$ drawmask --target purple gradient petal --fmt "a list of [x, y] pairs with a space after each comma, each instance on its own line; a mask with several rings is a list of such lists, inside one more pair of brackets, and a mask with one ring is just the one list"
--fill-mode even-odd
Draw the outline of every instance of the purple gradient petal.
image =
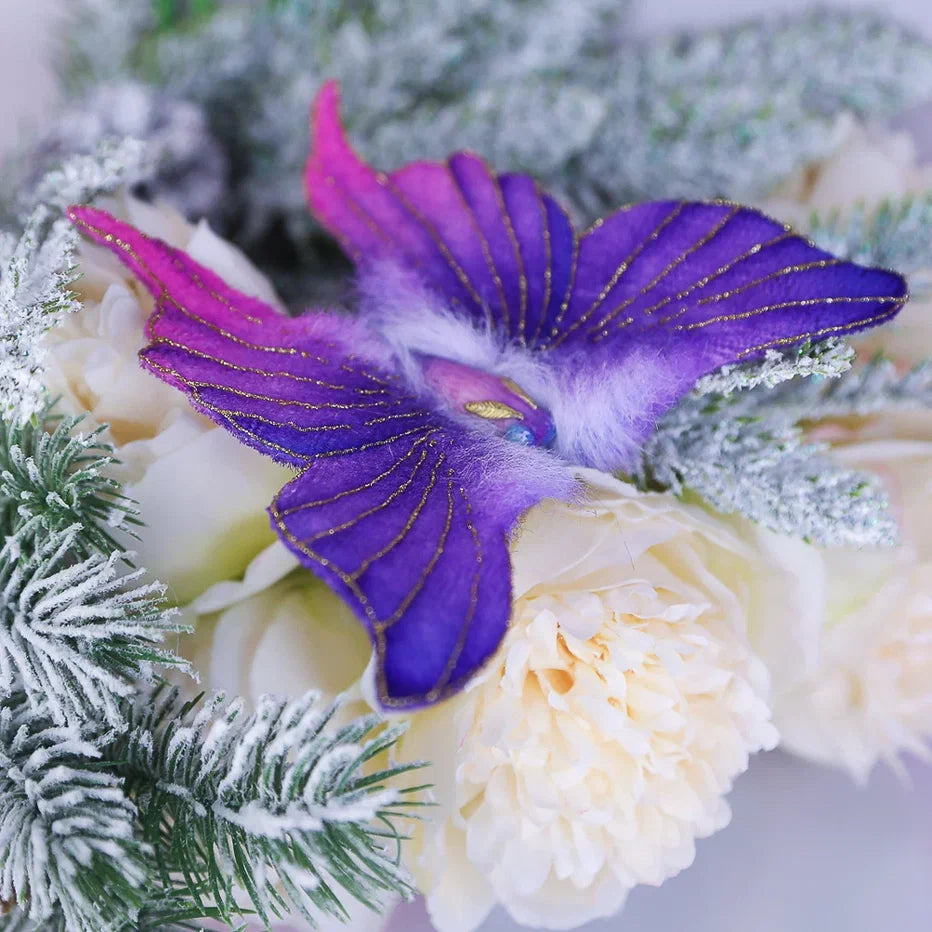
[[141, 354], [143, 365], [187, 394], [193, 406], [257, 450], [301, 470], [270, 507], [273, 526], [300, 560], [346, 599], [368, 631], [379, 658], [377, 682], [380, 700], [387, 708], [413, 707], [434, 702], [458, 689], [494, 653], [506, 629], [511, 607], [508, 535], [522, 512], [545, 497], [573, 497], [575, 484], [571, 474], [543, 454], [537, 460], [502, 439], [469, 430], [405, 388], [377, 352], [364, 356], [371, 339], [357, 321], [320, 312], [291, 319], [232, 289], [187, 256], [97, 210], [80, 207], [68, 214], [87, 235], [111, 249], [146, 285], [157, 299], [147, 327], [151, 342]]

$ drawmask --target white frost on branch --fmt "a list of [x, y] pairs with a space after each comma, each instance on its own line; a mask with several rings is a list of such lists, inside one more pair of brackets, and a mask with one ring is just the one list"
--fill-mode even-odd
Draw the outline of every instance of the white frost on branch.
[[42, 378], [44, 351], [41, 337], [66, 314], [77, 310], [80, 305], [70, 288], [78, 273], [73, 264], [77, 234], [63, 212], [69, 204], [88, 200], [123, 183], [127, 172], [137, 172], [144, 151], [141, 143], [132, 140], [119, 143], [103, 143], [93, 156], [74, 156], [60, 168], [49, 173], [39, 184], [21, 235], [0, 232], [0, 417], [27, 419], [37, 414], [43, 406], [44, 394]]

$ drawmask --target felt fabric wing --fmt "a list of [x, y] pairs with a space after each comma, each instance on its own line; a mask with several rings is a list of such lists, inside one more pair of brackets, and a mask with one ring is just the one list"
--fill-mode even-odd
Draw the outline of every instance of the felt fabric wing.
[[353, 151], [339, 122], [337, 86], [331, 81], [319, 93], [312, 112], [312, 149], [304, 178], [311, 208], [360, 266], [390, 259], [418, 272], [424, 283], [439, 293], [452, 309], [514, 341], [531, 347], [551, 328], [571, 290], [576, 243], [573, 227], [562, 208], [528, 177], [516, 175], [497, 176], [476, 154], [458, 153], [444, 163], [416, 162], [390, 174], [375, 171]]
[[330, 83], [319, 94], [312, 120], [313, 145], [305, 176], [311, 208], [361, 264], [390, 259], [412, 269], [455, 310], [476, 321], [488, 320], [505, 341], [527, 345], [558, 367], [599, 369], [627, 364], [631, 351], [650, 349], [662, 363], [647, 394], [659, 406], [672, 404], [702, 376], [722, 366], [760, 357], [766, 350], [853, 332], [892, 318], [906, 300], [906, 283], [897, 274], [836, 259], [756, 210], [727, 203], [647, 202], [622, 208], [581, 235], [575, 232], [564, 211], [524, 175], [495, 175], [481, 159], [468, 153], [455, 154], [446, 163], [416, 162], [390, 174], [375, 172], [352, 151], [339, 122], [337, 88]]
[[248, 444], [300, 472], [280, 493], [270, 509], [273, 526], [299, 559], [345, 598], [368, 630], [378, 655], [378, 694], [384, 706], [403, 707], [433, 702], [460, 687], [496, 649], [507, 626], [511, 599], [507, 537], [519, 514], [544, 496], [570, 494], [571, 477], [554, 481], [555, 471], [521, 467], [510, 453], [513, 446], [463, 427], [403, 388], [353, 319], [321, 313], [291, 319], [234, 290], [179, 251], [147, 237], [99, 210], [73, 207], [69, 215], [92, 238], [111, 248], [157, 298], [148, 326], [149, 345], [140, 353], [143, 365], [187, 394], [193, 406]]

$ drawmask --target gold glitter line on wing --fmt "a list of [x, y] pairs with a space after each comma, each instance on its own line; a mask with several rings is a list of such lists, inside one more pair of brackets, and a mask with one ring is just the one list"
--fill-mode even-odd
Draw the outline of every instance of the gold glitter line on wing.
[[447, 485], [448, 508], [444, 527], [434, 552], [428, 562], [423, 568], [419, 578], [403, 599], [392, 615], [378, 624], [380, 633], [384, 633], [400, 620], [423, 589], [425, 584], [443, 553], [452, 523], [453, 513], [453, 479], [449, 478]]
[[673, 209], [655, 228], [648, 236], [641, 240], [628, 256], [618, 265], [606, 284], [590, 307], [568, 327], [549, 345], [554, 348], [561, 344], [575, 331], [588, 322], [590, 318], [604, 302], [609, 294], [632, 265], [648, 246], [656, 242], [663, 230], [679, 216], [685, 205], [679, 202]]
[[228, 308], [232, 312], [241, 316], [252, 323], [260, 325], [264, 323], [263, 319], [255, 317], [243, 309], [235, 305], [222, 295], [206, 284], [195, 269], [188, 269], [178, 257], [173, 257], [173, 264], [179, 271], [193, 279], [195, 286], [204, 291], [221, 304]]
[[[190, 355], [232, 370], [272, 378], [283, 378], [334, 390], [382, 396], [389, 394], [384, 388], [377, 391], [369, 389], [360, 390], [354, 386], [337, 385], [312, 377], [280, 370], [266, 370], [231, 362], [165, 337], [155, 337], [138, 354], [148, 360], [150, 349], [163, 345], [168, 346]], [[402, 404], [406, 401], [414, 400], [414, 396], [404, 392], [400, 399], [390, 402], [385, 401], [359, 402], [354, 404], [346, 403], [341, 407], [393, 406]], [[329, 406], [342, 406], [332, 402]]]
[[[708, 275], [702, 278], [674, 296], [666, 298], [645, 310], [644, 314], [649, 315], [675, 300], [681, 300], [697, 289], [703, 288], [709, 283], [734, 268], [742, 262], [759, 255], [769, 248], [794, 237], [792, 233], [785, 231], [784, 232], [766, 241], [754, 244], [746, 250]], [[681, 309], [673, 315], [658, 320], [657, 324], [663, 324], [685, 312]]]
[[465, 647], [478, 604], [478, 589], [480, 581], [483, 556], [481, 541], [477, 531], [469, 516], [472, 512], [472, 507], [464, 487], [460, 486], [459, 492], [466, 509], [466, 525], [473, 539], [475, 558], [475, 565], [470, 592], [470, 604], [465, 618], [461, 626], [459, 635], [442, 674], [427, 695], [428, 701], [435, 701], [450, 682], [452, 675]]
[[[166, 303], [175, 306], [182, 315], [233, 343], [255, 350], [295, 356], [305, 359], [310, 359], [324, 365], [331, 365], [325, 358], [295, 347], [270, 346], [254, 343], [200, 317], [173, 297], [164, 281], [153, 271], [151, 267], [132, 247], [129, 243], [78, 217], [72, 211], [67, 215], [74, 223], [109, 243], [113, 243], [130, 256], [159, 289], [156, 308], [147, 322], [152, 333], [164, 314]], [[360, 374], [388, 387], [391, 383], [363, 370], [355, 370]], [[366, 395], [369, 390], [346, 386], [342, 389]], [[150, 236], [144, 238], [159, 246]], [[282, 322], [294, 319], [284, 317]]]
[[528, 301], [528, 283], [524, 264], [519, 245], [510, 215], [508, 211], [500, 181], [497, 175], [486, 165], [485, 167], [492, 181], [497, 202], [507, 234], [513, 249], [518, 277], [520, 302], [519, 311], [518, 335], [522, 344], [526, 346], [526, 336]]
[[356, 569], [349, 574], [354, 579], [359, 580], [372, 564], [384, 557], [403, 541], [405, 540], [422, 512], [429, 497], [436, 485], [437, 476], [445, 457], [441, 455], [435, 463], [427, 485], [419, 501], [411, 513], [407, 518], [404, 525], [391, 541], [374, 553], [364, 559]]
[[[739, 212], [739, 208], [734, 207], [715, 222], [712, 227], [687, 249], [681, 253], [663, 269], [646, 285], [635, 294], [626, 299], [606, 315], [592, 328], [584, 335], [591, 338], [600, 333], [603, 338], [609, 334], [602, 332], [603, 328], [617, 317], [621, 312], [650, 291], [680, 264], [716, 237], [721, 231]], [[634, 321], [629, 319], [620, 326], [626, 326]]]
[[[420, 458], [414, 467], [410, 475], [394, 489], [390, 493], [383, 501], [353, 516], [340, 524], [323, 529], [303, 538], [306, 543], [311, 544], [318, 540], [324, 539], [353, 528], [367, 518], [380, 512], [387, 508], [410, 488], [415, 481], [420, 470], [428, 455], [428, 449], [421, 449]], [[281, 513], [286, 517], [306, 510], [305, 504], [298, 504]], [[441, 454], [440, 460], [444, 459]]]
[[[698, 288], [703, 288], [709, 283], [732, 269], [742, 262], [761, 253], [767, 248], [791, 238], [798, 238], [793, 234], [786, 230], [779, 235], [761, 243], [756, 243], [730, 261], [675, 295], [667, 297], [642, 311], [644, 315], [649, 315], [675, 301], [682, 300]], [[662, 325], [682, 316], [691, 309], [691, 304], [681, 308], [674, 313], [657, 320], [655, 325]], [[614, 325], [619, 330], [628, 325], [629, 321]], [[597, 336], [592, 339], [596, 342], [605, 337]]]
[[420, 226], [427, 234], [476, 305], [477, 309], [481, 309], [484, 304], [471, 280], [452, 254], [447, 244], [427, 218], [418, 210], [391, 180], [390, 176], [383, 172], [378, 172], [375, 176], [376, 182], [386, 188], [397, 200], [403, 208]]
[[[366, 421], [361, 424], [329, 424], [303, 425], [293, 421], [279, 421], [268, 417], [263, 414], [232, 409], [224, 408], [207, 401], [201, 396], [198, 388], [194, 388], [194, 397], [198, 404], [210, 407], [211, 410], [244, 418], [249, 418], [274, 427], [288, 428], [303, 433], [327, 432], [341, 430], [360, 430], [391, 419], [387, 418]], [[426, 411], [415, 411], [394, 416], [399, 418], [422, 417], [426, 418], [431, 415]]]
[[[562, 322], [572, 297], [576, 279], [581, 238], [572, 226], [571, 222], [562, 207], [556, 205], [568, 222], [573, 233], [573, 242], [570, 269], [568, 280], [560, 306], [550, 327], [549, 336], [540, 347], [545, 350], [552, 348], [555, 344], [553, 339], [559, 336]], [[544, 310], [545, 314], [549, 312], [549, 308]]]
[[728, 291], [722, 292], [702, 298], [697, 302], [697, 306], [720, 302], [733, 296], [747, 291], [761, 284], [797, 273], [836, 266], [846, 264], [844, 260], [834, 258], [825, 260], [818, 260], [786, 266]]
[[401, 458], [395, 460], [388, 469], [364, 483], [351, 489], [346, 489], [326, 498], [303, 502], [304, 508], [318, 507], [330, 504], [356, 493], [370, 489], [399, 469], [433, 434], [438, 432], [436, 428], [417, 438]]
[[899, 302], [900, 298], [893, 296], [833, 296], [831, 297], [792, 300], [763, 306], [738, 313], [721, 315], [703, 320], [690, 323], [677, 325], [674, 329], [678, 331], [699, 329], [713, 324], [747, 319], [765, 314], [772, 311], [796, 307], [805, 307], [836, 304], [881, 303]]
[[906, 302], [907, 297], [903, 297], [892, 307], [882, 312], [860, 320], [841, 325], [830, 326], [816, 331], [802, 333], [794, 336], [777, 338], [758, 345], [746, 348], [737, 354], [736, 358], [738, 359], [771, 347], [791, 344], [803, 340], [815, 338], [834, 333], [845, 332], [879, 323], [895, 315]]
[[[336, 575], [350, 591], [375, 629], [378, 622], [377, 616], [367, 597], [358, 586], [359, 585], [341, 569], [326, 558], [316, 552], [293, 534], [287, 526], [278, 507], [278, 497], [276, 496], [269, 508], [270, 515], [276, 526], [280, 535], [311, 560]], [[384, 645], [380, 657], [380, 661], [384, 661]]]
[[[430, 425], [421, 425], [390, 437], [364, 443], [354, 447], [337, 450], [323, 451], [306, 454], [290, 450], [260, 436], [234, 421], [232, 415], [247, 417], [251, 416], [244, 412], [232, 412], [227, 409], [221, 409], [198, 397], [197, 404], [201, 407], [214, 412], [224, 419], [230, 426], [231, 431], [250, 437], [257, 444], [277, 450], [285, 454], [289, 459], [300, 459], [309, 464], [317, 459], [350, 454], [391, 443], [414, 434], [437, 431]], [[174, 375], [184, 383], [184, 378], [153, 363], [154, 367], [167, 374]], [[221, 390], [229, 390], [222, 387]]]
[[[242, 397], [254, 399], [282, 405], [292, 405], [312, 410], [331, 408], [332, 403], [322, 402], [306, 402], [295, 399], [279, 398], [256, 392], [249, 391], [217, 383], [190, 379], [172, 367], [157, 361], [147, 354], [145, 349], [140, 352], [140, 356], [146, 365], [171, 376], [190, 388], [200, 387], [213, 389], [230, 393]], [[361, 402], [358, 406], [363, 408], [373, 406], [384, 402]], [[327, 383], [320, 383], [322, 387], [348, 390], [341, 386], [334, 386]]]
[[503, 282], [493, 257], [487, 240], [474, 209], [456, 175], [448, 159], [441, 164], [447, 176], [465, 209], [479, 244], [490, 275], [498, 293], [506, 332], [510, 337], [511, 333], [510, 307], [505, 294]]
[[388, 244], [397, 249], [397, 243], [363, 206], [356, 199], [345, 186], [332, 175], [327, 174], [325, 178], [325, 184], [341, 197], [344, 204], [367, 226], [369, 230]]
[[541, 232], [545, 251], [544, 292], [542, 301], [539, 308], [537, 324], [529, 345], [532, 350], [536, 347], [547, 317], [551, 298], [553, 273], [552, 266], [552, 247], [549, 220], [542, 192], [537, 182], [532, 180], [533, 187], [538, 205], [541, 221]]

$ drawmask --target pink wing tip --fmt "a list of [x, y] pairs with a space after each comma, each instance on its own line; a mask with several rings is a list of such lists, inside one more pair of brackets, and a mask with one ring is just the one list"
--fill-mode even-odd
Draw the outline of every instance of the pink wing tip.
[[347, 156], [355, 160], [340, 118], [340, 89], [337, 81], [329, 80], [321, 87], [311, 107], [310, 123], [311, 131], [310, 150], [304, 173], [305, 188], [312, 212], [322, 208], [317, 190], [322, 184], [326, 184], [326, 178], [329, 174], [328, 166], [345, 160]]
[[67, 208], [66, 213], [67, 218], [88, 236], [98, 242], [105, 242], [107, 236], [112, 236], [122, 230], [126, 226], [105, 211], [85, 205], [72, 205]]

